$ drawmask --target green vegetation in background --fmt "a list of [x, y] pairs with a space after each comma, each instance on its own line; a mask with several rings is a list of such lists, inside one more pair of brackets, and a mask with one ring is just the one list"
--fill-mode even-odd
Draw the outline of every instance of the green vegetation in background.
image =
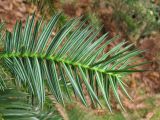
[[[123, 28], [125, 34], [126, 32], [128, 36], [134, 42], [138, 42], [136, 41], [140, 39], [139, 38], [150, 34], [155, 31], [159, 31], [160, 19], [159, 12], [160, 12], [157, 5], [153, 3], [149, 0], [121, 0], [113, 1], [115, 0], [110, 0], [106, 2], [106, 3], [113, 8], [114, 16], [113, 20], [114, 19], [115, 19], [117, 23], [117, 27], [121, 26], [120, 28]], [[119, 24], [120, 23], [122, 24]]]
[[99, 110], [95, 111], [88, 109], [86, 109], [81, 106], [81, 107], [78, 105], [74, 105], [74, 107], [72, 109], [68, 110], [67, 111], [68, 117], [69, 115], [69, 120], [76, 120], [74, 119], [79, 120], [125, 120], [125, 118], [124, 118], [122, 113], [118, 112], [112, 113], [112, 114], [105, 111], [104, 112], [104, 113], [100, 115], [99, 116], [97, 111]]

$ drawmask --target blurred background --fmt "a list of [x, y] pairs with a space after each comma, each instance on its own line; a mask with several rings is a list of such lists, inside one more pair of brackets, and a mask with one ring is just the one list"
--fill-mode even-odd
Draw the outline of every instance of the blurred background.
[[25, 22], [26, 17], [35, 11], [37, 19], [43, 16], [46, 21], [54, 14], [57, 12], [62, 12], [63, 14], [60, 19], [57, 30], [68, 20], [71, 18], [78, 17], [82, 16], [84, 19], [87, 18], [87, 23], [91, 23], [97, 29], [102, 27], [101, 34], [109, 32], [109, 39], [117, 35], [121, 36], [119, 40], [118, 40], [108, 47], [113, 47], [121, 41], [125, 39], [130, 44], [134, 44], [133, 48], [144, 50], [146, 50], [142, 57], [139, 61], [149, 61], [150, 63], [141, 67], [141, 69], [150, 70], [142, 73], [135, 73], [129, 76], [125, 80], [129, 87], [128, 88], [130, 94], [134, 101], [133, 102], [127, 99], [123, 99], [123, 103], [128, 112], [123, 112], [119, 110], [119, 106], [114, 105], [114, 114], [109, 113], [104, 110], [89, 110], [78, 104], [74, 105], [68, 105], [67, 110], [69, 115], [74, 114], [72, 117], [80, 116], [79, 120], [87, 119], [91, 116], [95, 116], [95, 119], [123, 120], [149, 120], [151, 119], [156, 120], [160, 120], [160, 0], [0, 0], [0, 22], [4, 22], [7, 23], [5, 27], [11, 31], [13, 26], [17, 20], [21, 20]]

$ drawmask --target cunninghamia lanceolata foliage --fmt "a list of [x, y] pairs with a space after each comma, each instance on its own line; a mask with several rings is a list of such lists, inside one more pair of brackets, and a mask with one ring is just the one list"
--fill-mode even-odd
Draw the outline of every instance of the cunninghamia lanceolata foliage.
[[94, 106], [105, 106], [100, 102], [100, 97], [103, 98], [106, 104], [111, 112], [110, 95], [110, 90], [112, 90], [116, 99], [121, 106], [123, 108], [118, 91], [118, 87], [130, 98], [125, 87], [122, 77], [128, 73], [137, 72], [139, 70], [132, 69], [139, 65], [130, 65], [134, 62], [133, 57], [139, 55], [142, 51], [138, 50], [128, 51], [132, 45], [126, 45], [126, 41], [123, 41], [107, 52], [104, 52], [104, 49], [112, 42], [118, 38], [116, 37], [106, 41], [108, 33], [107, 33], [96, 39], [99, 34], [100, 30], [96, 31], [91, 25], [86, 26], [85, 21], [81, 22], [81, 18], [77, 18], [73, 19], [68, 22], [53, 36], [52, 35], [53, 30], [56, 28], [56, 24], [61, 14], [55, 14], [48, 23], [49, 24], [44, 24], [43, 20], [35, 21], [35, 15], [32, 15], [32, 18], [28, 17], [24, 29], [22, 26], [22, 22], [17, 22], [14, 27], [13, 32], [6, 31], [5, 40], [4, 50], [0, 56], [1, 58], [15, 76], [18, 83], [23, 87], [27, 88], [35, 97], [36, 95], [39, 102], [39, 106], [43, 107], [45, 99], [46, 90], [51, 93], [59, 103], [65, 104], [66, 99], [72, 100], [73, 98], [72, 94], [74, 93], [77, 99], [79, 99], [85, 106], [89, 106], [84, 92], [84, 87], [89, 95], [91, 101]]

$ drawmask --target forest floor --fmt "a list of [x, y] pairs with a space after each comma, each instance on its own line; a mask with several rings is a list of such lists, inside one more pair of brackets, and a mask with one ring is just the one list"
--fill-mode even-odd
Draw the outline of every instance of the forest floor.
[[[140, 43], [137, 47], [138, 48], [142, 49], [146, 49], [149, 51], [144, 54], [144, 57], [142, 61], [146, 60], [148, 61], [152, 61], [152, 63], [143, 67], [145, 69], [149, 69], [153, 71], [151, 71], [143, 73], [137, 73], [130, 75], [127, 81], [126, 81], [129, 87], [128, 89], [130, 94], [134, 101], [133, 102], [127, 99], [123, 98], [123, 103], [126, 109], [126, 112], [120, 110], [118, 105], [116, 108], [113, 114], [109, 113], [104, 110], [88, 110], [82, 107], [84, 110], [83, 112], [79, 110], [79, 106], [70, 108], [69, 106], [67, 110], [69, 117], [74, 113], [77, 111], [79, 111], [79, 115], [76, 116], [81, 120], [89, 120], [90, 116], [92, 116], [92, 120], [95, 118], [95, 120], [97, 119], [104, 120], [104, 119], [109, 120], [160, 120], [160, 71], [159, 73], [160, 67], [160, 57], [156, 56], [160, 50], [160, 35], [158, 32], [158, 34], [147, 37], [142, 39]], [[0, 0], [0, 21], [1, 21], [5, 20], [7, 29], [12, 30], [13, 25], [15, 24], [16, 20], [22, 20], [24, 23], [28, 14], [30, 14], [37, 10], [37, 9], [33, 4], [29, 4], [25, 2], [22, 1], [24, 0]], [[84, 0], [85, 2], [82, 4], [77, 5], [75, 9], [72, 4], [67, 4], [63, 6], [59, 6], [64, 9], [67, 15], [71, 17], [78, 16], [82, 16], [85, 11], [85, 7], [88, 3]], [[115, 35], [116, 34], [114, 30], [115, 26], [104, 22], [104, 28], [106, 24], [106, 26], [111, 33], [111, 34]], [[88, 113], [88, 111], [91, 111], [87, 115], [84, 113]], [[36, 16], [40, 16], [39, 14]], [[103, 19], [107, 21], [107, 19]]]

